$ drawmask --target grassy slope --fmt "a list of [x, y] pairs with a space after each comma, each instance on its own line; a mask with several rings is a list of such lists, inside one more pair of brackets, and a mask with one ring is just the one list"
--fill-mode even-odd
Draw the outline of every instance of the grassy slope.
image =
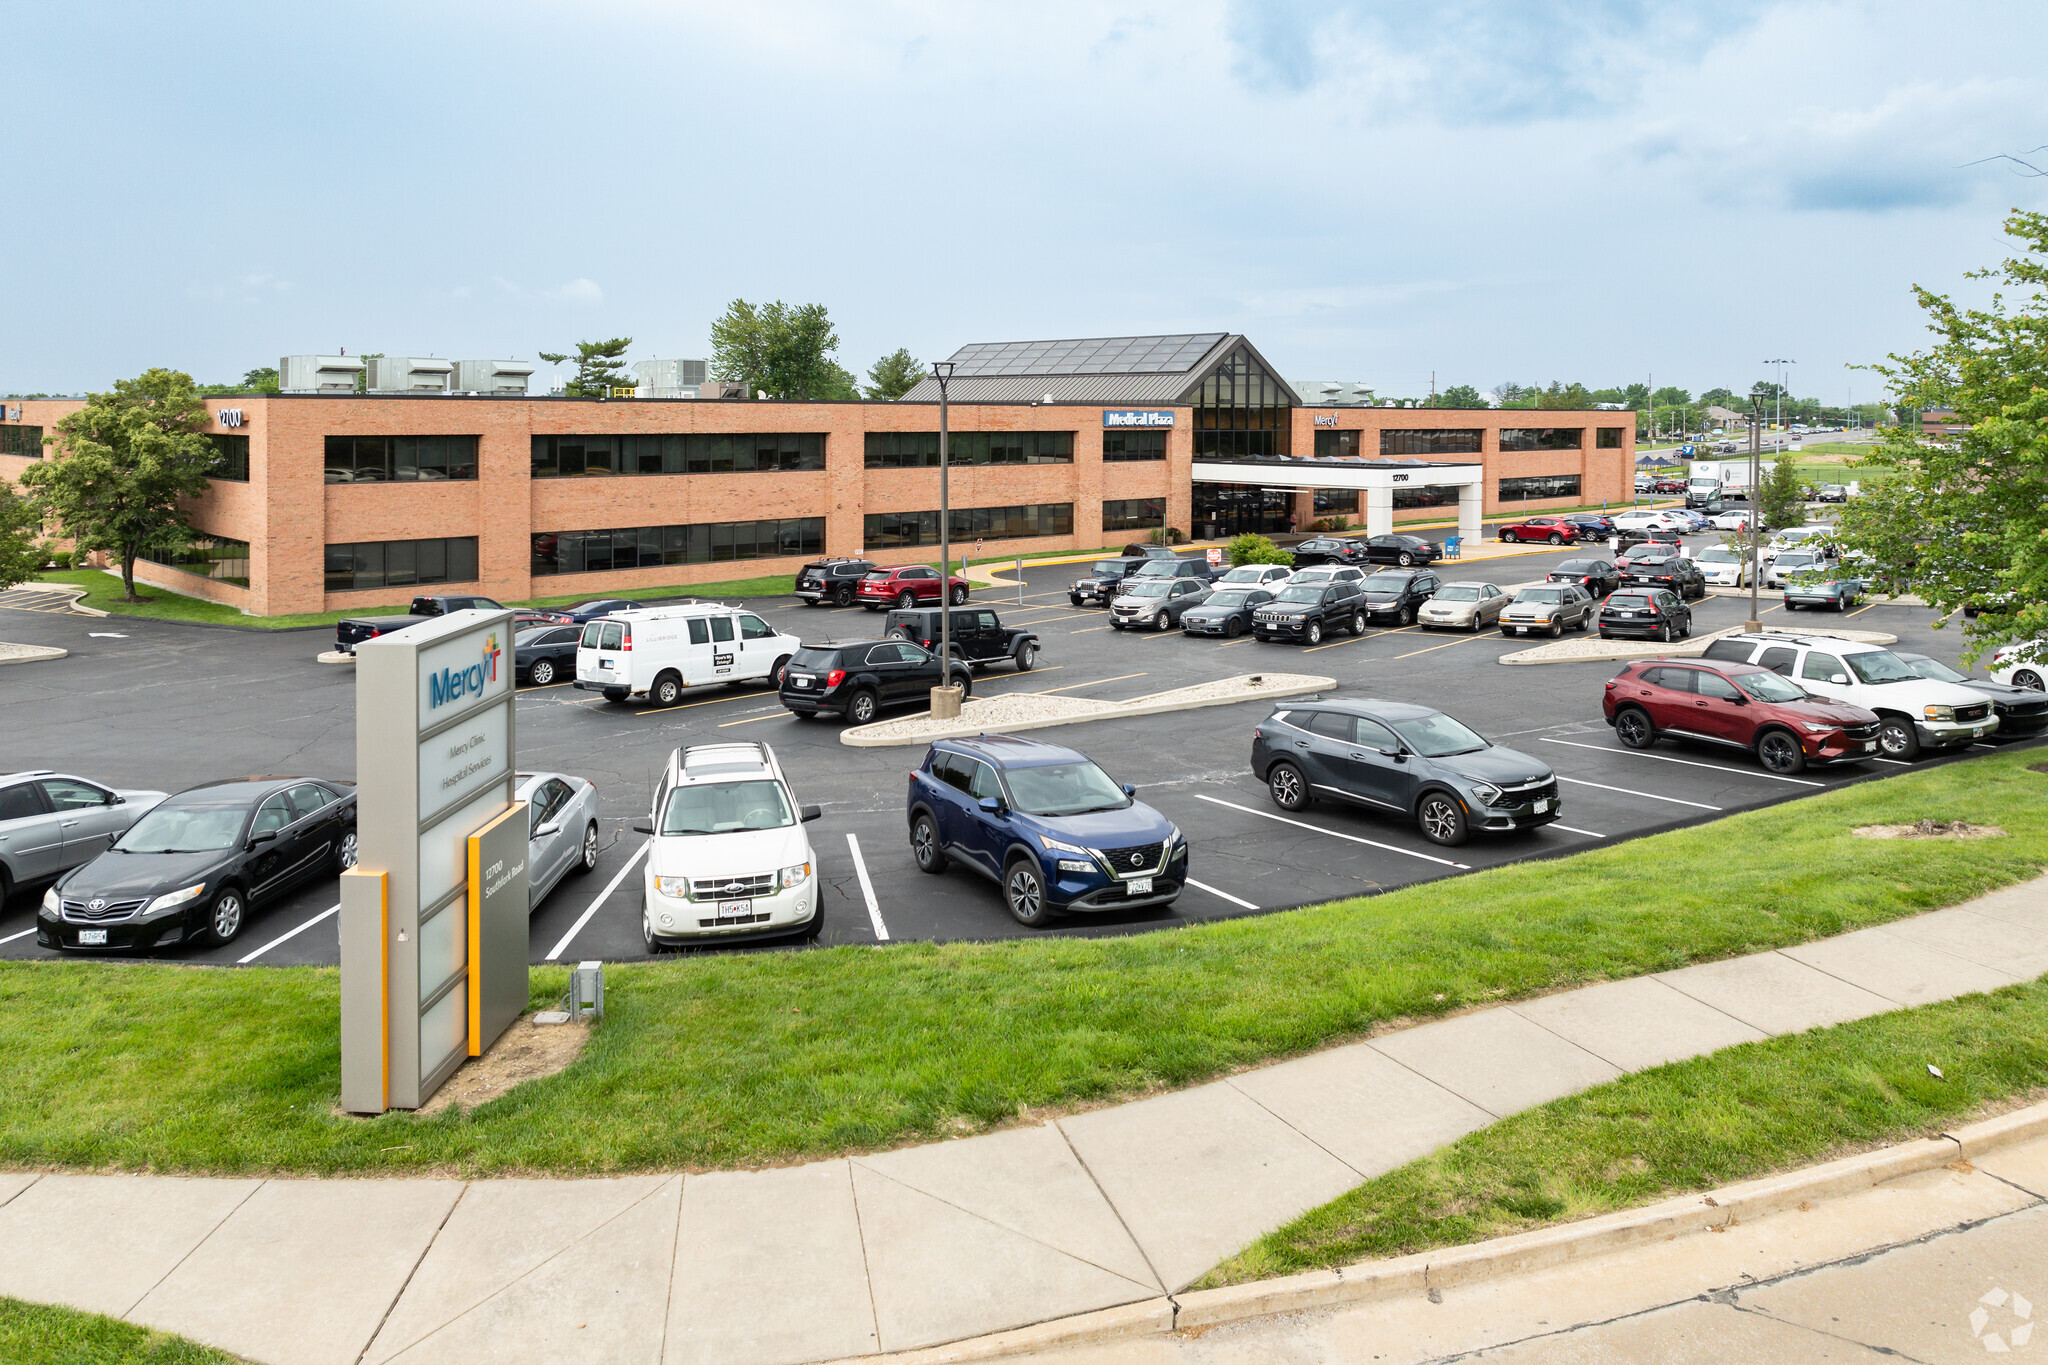
[[2048, 1087], [2048, 980], [1739, 1047], [1633, 1075], [1508, 1118], [1417, 1161], [1375, 1179], [1262, 1238], [1205, 1276], [1203, 1287], [1243, 1282], [1494, 1238], [1808, 1165], [1857, 1149], [1933, 1135], [1976, 1108]]
[[10, 1365], [227, 1365], [240, 1359], [187, 1340], [103, 1316], [65, 1308], [28, 1303], [0, 1297], [0, 1360]]
[[[1306, 910], [1132, 937], [833, 949], [616, 966], [608, 970], [608, 1019], [577, 1066], [464, 1115], [336, 1119], [335, 972], [303, 969], [194, 970], [152, 964], [28, 963], [0, 965], [0, 1033], [37, 1041], [16, 1054], [0, 1097], [0, 1162], [197, 1170], [611, 1170], [739, 1165], [886, 1146], [1003, 1122], [1024, 1110], [1102, 1101], [1192, 1082], [1409, 1020], [1598, 979], [1622, 977], [1823, 937], [1947, 904], [2035, 874], [2048, 862], [2048, 780], [2019, 752], [1900, 776], [1564, 859], [1524, 864]], [[1849, 827], [1927, 816], [2003, 824], [2011, 837], [1981, 842], [1859, 840]], [[559, 971], [535, 972], [536, 1001], [563, 989]]]

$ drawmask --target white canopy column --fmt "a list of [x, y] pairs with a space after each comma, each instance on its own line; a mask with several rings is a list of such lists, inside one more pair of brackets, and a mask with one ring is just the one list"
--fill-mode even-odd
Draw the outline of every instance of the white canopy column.
[[1459, 510], [1459, 535], [1464, 542], [1475, 543], [1482, 538], [1482, 518], [1484, 494], [1484, 483], [1467, 483], [1460, 487]]
[[1365, 501], [1366, 531], [1368, 536], [1386, 535], [1392, 532], [1393, 491], [1390, 486], [1368, 486], [1362, 490]]

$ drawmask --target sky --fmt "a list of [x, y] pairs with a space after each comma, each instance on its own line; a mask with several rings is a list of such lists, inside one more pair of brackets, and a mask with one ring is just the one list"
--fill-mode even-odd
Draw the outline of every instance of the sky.
[[825, 303], [856, 374], [899, 345], [927, 362], [970, 342], [1213, 330], [1245, 333], [1288, 378], [1363, 381], [1385, 396], [1506, 382], [1745, 388], [1787, 357], [1793, 390], [1832, 402], [1877, 397], [1880, 380], [1851, 368], [1924, 343], [1913, 286], [1980, 298], [1964, 275], [2008, 254], [2000, 222], [2013, 207], [2048, 209], [2048, 182], [1991, 158], [2048, 144], [2048, 5], [1589, 0], [1084, 3], [657, 3], [652, 0], [171, 4], [9, 5], [0, 147], [15, 187], [0, 218], [0, 392], [84, 392], [157, 364], [223, 383], [290, 353], [364, 352], [527, 359], [588, 339], [631, 336], [630, 359], [708, 356], [710, 323], [735, 298]]

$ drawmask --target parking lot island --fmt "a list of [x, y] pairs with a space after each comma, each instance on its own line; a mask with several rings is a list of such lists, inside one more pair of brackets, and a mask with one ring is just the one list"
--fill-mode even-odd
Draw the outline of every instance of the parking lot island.
[[867, 748], [925, 744], [935, 739], [960, 738], [1000, 731], [1017, 731], [1102, 720], [1137, 717], [1266, 699], [1274, 700], [1317, 693], [1336, 687], [1336, 679], [1327, 676], [1275, 673], [1241, 675], [1117, 703], [1030, 693], [967, 701], [957, 719], [934, 717], [928, 712], [849, 728], [840, 733], [841, 744]]

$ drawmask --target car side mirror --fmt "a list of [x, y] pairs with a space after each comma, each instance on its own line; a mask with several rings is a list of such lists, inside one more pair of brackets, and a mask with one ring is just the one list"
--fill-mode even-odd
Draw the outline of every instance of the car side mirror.
[[126, 804], [125, 797], [117, 793], [110, 793], [105, 804], [112, 805], [117, 805]]
[[531, 838], [537, 838], [549, 836], [559, 831], [562, 824], [558, 821], [554, 821], [542, 825], [532, 832]]
[[248, 841], [248, 846], [251, 850], [262, 844], [275, 841], [277, 837], [277, 832], [270, 830], [253, 832]]
[[1004, 806], [1002, 800], [997, 797], [981, 797], [978, 803], [978, 807], [983, 813], [993, 816], [1001, 816], [1004, 812]]
[[1124, 783], [1119, 785], [1123, 793], [1128, 797], [1135, 798], [1135, 789], [1134, 785], [1128, 783]]
[[634, 823], [632, 827], [634, 833], [652, 835], [654, 832], [651, 821], [642, 820]]
[[814, 821], [821, 818], [822, 812], [818, 805], [812, 804], [802, 806], [800, 812], [800, 823]]

